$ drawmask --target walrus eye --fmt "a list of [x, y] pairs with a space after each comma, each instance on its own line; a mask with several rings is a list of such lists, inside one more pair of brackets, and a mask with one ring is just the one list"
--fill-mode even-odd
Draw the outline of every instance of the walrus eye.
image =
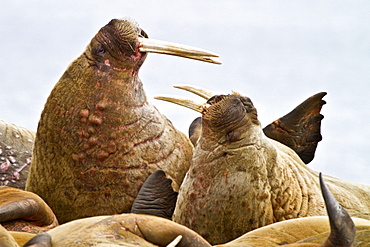
[[99, 56], [103, 56], [103, 55], [105, 52], [105, 50], [103, 46], [100, 46], [97, 50], [97, 55]]
[[226, 140], [229, 142], [235, 142], [240, 140], [241, 138], [241, 134], [240, 132], [236, 130], [237, 131], [232, 131], [226, 134]]

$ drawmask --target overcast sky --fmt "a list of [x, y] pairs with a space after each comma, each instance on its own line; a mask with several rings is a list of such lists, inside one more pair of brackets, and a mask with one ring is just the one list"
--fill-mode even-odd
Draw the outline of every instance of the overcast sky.
[[2, 89], [0, 104], [0, 119], [35, 130], [44, 104], [51, 90], [71, 61], [80, 55], [96, 32], [113, 18], [129, 17], [137, 21], [150, 37], [204, 48], [220, 54], [223, 65], [214, 65], [186, 59], [155, 54], [150, 54], [141, 69], [140, 74], [149, 100], [181, 130], [187, 133], [187, 126], [199, 114], [172, 104], [154, 100], [152, 96], [160, 94], [172, 94], [189, 95], [172, 88], [172, 84], [190, 84], [199, 85], [218, 93], [228, 93], [234, 90], [250, 97], [256, 107], [263, 126], [286, 114], [309, 96], [322, 91], [329, 92], [325, 98], [327, 102], [322, 111], [325, 116], [322, 125], [323, 141], [319, 144], [315, 159], [309, 166], [313, 169], [339, 178], [370, 184], [370, 165], [368, 158], [370, 151], [370, 28], [370, 0], [358, 1], [269, 1], [111, 1], [3, 1], [0, 11], [0, 41], [2, 52], [0, 63], [0, 78]]

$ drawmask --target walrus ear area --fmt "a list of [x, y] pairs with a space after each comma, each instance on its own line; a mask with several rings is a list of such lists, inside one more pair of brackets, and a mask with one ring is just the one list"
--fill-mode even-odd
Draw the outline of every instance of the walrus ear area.
[[38, 234], [32, 238], [23, 245], [23, 247], [39, 247], [37, 246], [43, 247], [47, 247], [52, 246], [52, 240], [50, 234], [46, 233], [48, 232], [44, 232]]
[[173, 190], [172, 185], [172, 180], [168, 178], [163, 170], [155, 170], [147, 179], [142, 186], [136, 198], [135, 199], [131, 209], [131, 213], [152, 215], [168, 219], [172, 219], [172, 217], [175, 207], [178, 193]]
[[245, 107], [247, 113], [252, 122], [253, 123], [258, 125], [259, 123], [257, 111], [252, 102], [250, 99], [251, 98], [240, 96], [240, 99], [243, 104]]

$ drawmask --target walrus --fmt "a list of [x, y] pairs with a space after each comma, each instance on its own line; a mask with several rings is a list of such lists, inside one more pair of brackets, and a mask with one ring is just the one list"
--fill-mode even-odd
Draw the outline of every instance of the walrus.
[[193, 147], [186, 136], [174, 128], [170, 121], [148, 102], [138, 72], [146, 57], [148, 52], [153, 52], [181, 56], [202, 61], [220, 64], [217, 54], [186, 46], [149, 39], [146, 33], [134, 21], [113, 19], [97, 33], [80, 57], [71, 63], [51, 92], [44, 107], [38, 126], [34, 146], [31, 170], [27, 182], [26, 189], [41, 196], [52, 209], [61, 223], [82, 217], [129, 212], [133, 201], [141, 185], [149, 174], [159, 168], [164, 170], [172, 179], [175, 187], [179, 187], [190, 165]]
[[[193, 154], [193, 161], [180, 189], [173, 217], [174, 221], [187, 226], [200, 234], [212, 244], [225, 243], [240, 236], [249, 231], [276, 222], [301, 217], [325, 215], [324, 202], [319, 193], [318, 173], [308, 168], [305, 164], [292, 149], [281, 143], [266, 137], [259, 122], [256, 109], [250, 99], [237, 93], [225, 95], [216, 95], [208, 99], [207, 103], [198, 103], [193, 101], [168, 97], [157, 97], [157, 98], [177, 103], [202, 113], [202, 128], [200, 137]], [[330, 189], [339, 202], [352, 216], [370, 219], [370, 186], [326, 176], [325, 179]]]
[[31, 161], [32, 152], [32, 148], [34, 143], [35, 136], [35, 132], [31, 130], [7, 122], [0, 119], [0, 186], [9, 186], [21, 189], [24, 189], [26, 185], [26, 181], [29, 173]]

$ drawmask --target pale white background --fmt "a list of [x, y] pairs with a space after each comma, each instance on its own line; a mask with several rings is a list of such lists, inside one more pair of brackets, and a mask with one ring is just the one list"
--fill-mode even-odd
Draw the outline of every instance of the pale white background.
[[316, 0], [304, 1], [273, 0], [251, 1], [189, 1], [54, 1], [2, 1], [0, 11], [0, 80], [1, 84], [0, 119], [35, 130], [44, 104], [49, 93], [70, 62], [82, 53], [84, 49], [96, 32], [113, 18], [129, 17], [137, 21], [150, 37], [196, 46], [219, 53], [224, 64], [220, 66], [180, 58], [154, 54], [149, 55], [140, 72], [149, 100], [181, 130], [186, 133], [188, 125], [198, 114], [171, 104], [154, 100], [152, 96], [165, 93], [187, 95], [173, 88], [172, 84], [197, 84], [219, 93], [229, 93], [232, 89], [250, 97], [257, 108], [263, 126], [284, 115], [308, 97], [320, 91], [329, 92], [325, 98], [327, 102], [322, 111], [325, 116], [322, 125], [323, 140], [319, 145], [315, 159], [309, 166], [314, 169], [336, 177], [369, 184], [370, 164], [368, 160], [370, 148], [370, 2], [366, 0], [360, 1], [320, 1]]

